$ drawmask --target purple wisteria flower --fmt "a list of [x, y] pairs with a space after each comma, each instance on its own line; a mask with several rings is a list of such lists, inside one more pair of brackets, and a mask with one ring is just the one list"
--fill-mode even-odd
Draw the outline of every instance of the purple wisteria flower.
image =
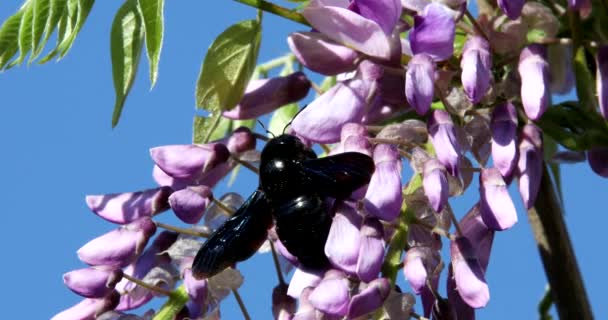
[[521, 80], [521, 98], [523, 106], [527, 116], [533, 120], [538, 120], [546, 110], [550, 102], [550, 97], [549, 66], [547, 60], [547, 52], [544, 46], [537, 44], [532, 44], [522, 50], [520, 56], [518, 69]]
[[435, 64], [431, 58], [431, 57], [425, 54], [415, 54], [408, 64], [408, 68], [406, 73], [405, 86], [405, 95], [409, 104], [415, 109], [418, 114], [423, 115], [427, 113], [430, 108], [434, 96]]
[[490, 87], [492, 61], [488, 43], [483, 37], [477, 36], [471, 36], [464, 45], [461, 62], [462, 73], [461, 79], [465, 93], [470, 101], [475, 104], [480, 102], [487, 92]]
[[171, 188], [167, 187], [161, 187], [135, 192], [121, 193], [101, 195], [90, 195], [86, 196], [86, 202], [88, 206], [94, 213], [108, 221], [120, 224], [126, 224], [142, 217], [150, 217], [169, 208], [168, 199], [172, 192]]
[[517, 215], [515, 207], [508, 192], [507, 186], [497, 168], [486, 168], [481, 170], [480, 179], [480, 210], [484, 223], [491, 228], [499, 231], [507, 229], [513, 226], [517, 221]]
[[539, 128], [532, 124], [526, 124], [522, 130], [519, 145], [519, 159], [517, 165], [517, 172], [519, 179], [519, 190], [526, 208], [529, 209], [534, 205], [539, 188], [543, 170], [542, 168], [543, 164], [542, 133]]
[[476, 255], [475, 250], [468, 238], [460, 237], [455, 240], [450, 242], [451, 261], [455, 283], [460, 296], [467, 304], [473, 308], [480, 308], [485, 307], [488, 302], [490, 297], [489, 290], [485, 277], [485, 272]]
[[449, 113], [442, 110], [435, 110], [428, 121], [428, 131], [438, 159], [446, 168], [452, 176], [457, 176], [459, 173], [459, 168], [461, 149], [460, 144], [456, 137], [455, 126], [452, 121]]
[[375, 166], [375, 171], [372, 176], [365, 197], [365, 210], [372, 216], [387, 221], [391, 221], [398, 217], [401, 207], [403, 201], [401, 179], [401, 165], [400, 156], [397, 148], [393, 145], [380, 144], [375, 147], [373, 155]]
[[433, 2], [427, 5], [424, 10], [420, 15], [415, 16], [415, 24], [409, 35], [410, 46], [413, 54], [426, 54], [436, 61], [440, 61], [445, 60], [452, 56], [453, 52], [455, 32], [455, 23], [454, 18], [449, 9], [442, 4]]
[[96, 266], [92, 267], [86, 268], [71, 271], [63, 275], [64, 284], [74, 292], [86, 298], [103, 298], [112, 292], [115, 286], [122, 278], [122, 270], [111, 267], [103, 266]]
[[597, 174], [603, 177], [608, 178], [608, 148], [604, 147], [599, 148], [593, 148], [587, 151], [587, 156], [588, 162], [593, 171]]
[[447, 202], [449, 193], [449, 189], [447, 177], [447, 172], [444, 166], [436, 159], [431, 159], [425, 162], [423, 172], [423, 185], [424, 191], [429, 201], [430, 206], [437, 212], [441, 212]]
[[501, 175], [506, 179], [511, 175], [517, 161], [517, 114], [514, 105], [508, 102], [497, 105], [493, 110], [491, 118], [492, 144], [491, 144], [494, 166], [499, 170]]
[[597, 66], [596, 83], [596, 87], [599, 103], [600, 113], [604, 118], [608, 120], [608, 45], [604, 45], [598, 49], [598, 52], [596, 62]]
[[186, 179], [198, 176], [204, 171], [207, 171], [221, 163], [223, 163], [228, 159], [230, 152], [224, 144], [218, 143], [211, 143], [204, 145], [171, 145], [152, 148], [150, 153], [153, 160], [162, 171], [173, 178]]
[[61, 312], [55, 315], [51, 320], [62, 320], [85, 319], [94, 319], [107, 311], [114, 309], [118, 302], [119, 294], [115, 291], [103, 298], [95, 299], [87, 298], [72, 307]]
[[210, 188], [201, 184], [200, 186], [191, 186], [175, 192], [170, 196], [168, 200], [171, 207], [174, 212], [179, 219], [186, 223], [195, 224], [199, 222], [205, 212], [205, 210], [212, 200], [213, 198], [212, 192]]
[[297, 32], [291, 34], [287, 39], [289, 47], [299, 61], [310, 70], [326, 75], [334, 75], [355, 70], [356, 66], [355, 61], [359, 55], [356, 51], [352, 49], [334, 42], [322, 33], [314, 32]]
[[501, 9], [505, 14], [508, 17], [512, 20], [518, 19], [520, 17], [523, 7], [525, 3], [525, 0], [498, 0], [498, 4]]

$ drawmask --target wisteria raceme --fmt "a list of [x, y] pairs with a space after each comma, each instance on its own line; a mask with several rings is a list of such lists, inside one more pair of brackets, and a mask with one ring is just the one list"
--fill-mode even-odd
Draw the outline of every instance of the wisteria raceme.
[[[86, 204], [95, 215], [121, 226], [86, 243], [76, 254], [88, 266], [65, 273], [64, 284], [85, 300], [57, 314], [53, 319], [148, 319], [161, 313], [151, 310], [141, 317], [124, 313], [144, 306], [157, 297], [180, 297], [182, 302], [167, 319], [220, 319], [221, 301], [241, 287], [252, 269], [240, 271], [244, 248], [257, 253], [272, 252], [279, 280], [272, 293], [272, 317], [279, 320], [364, 319], [381, 315], [390, 319], [475, 319], [476, 310], [490, 304], [490, 288], [486, 279], [495, 232], [512, 228], [519, 218], [507, 187], [516, 180], [525, 209], [533, 208], [542, 188], [545, 159], [552, 165], [588, 161], [593, 172], [608, 178], [608, 148], [605, 138], [578, 132], [579, 127], [608, 135], [608, 130], [596, 124], [608, 118], [608, 44], [593, 38], [571, 39], [564, 18], [594, 22], [590, 0], [568, 0], [568, 8], [521, 0], [480, 1], [478, 18], [472, 16], [463, 0], [311, 0], [292, 12], [291, 20], [305, 19], [312, 30], [291, 32], [286, 41], [291, 53], [259, 67], [236, 106], [220, 113], [229, 125], [225, 136], [206, 143], [164, 145], [149, 149], [154, 165], [152, 175], [158, 186], [137, 191], [86, 196]], [[248, 204], [242, 196], [231, 192], [221, 195], [216, 187], [228, 174], [235, 178], [240, 166], [258, 174], [265, 166], [257, 140], [274, 143], [280, 131], [297, 137], [308, 148], [302, 160], [277, 161], [277, 166], [303, 167], [302, 162], [354, 152], [366, 155], [375, 163], [365, 181], [349, 194], [326, 196], [327, 186], [314, 186], [312, 174], [293, 170], [293, 176], [307, 186], [301, 193], [314, 196], [327, 225], [318, 253], [325, 263], [312, 269], [301, 255], [290, 254], [275, 211], [284, 199], [264, 190], [264, 179], [242, 184], [257, 188], [274, 219], [257, 232], [264, 236], [236, 248], [229, 247], [233, 237], [243, 236], [246, 221], [225, 234], [223, 268], [210, 277], [197, 277], [194, 255], [228, 221], [237, 221]], [[567, 93], [580, 79], [580, 50], [584, 50], [585, 59], [596, 53], [594, 68], [599, 111], [584, 105], [571, 114], [594, 120], [581, 124], [558, 113], [564, 105], [551, 107], [551, 92]], [[475, 174], [479, 180], [475, 203], [465, 215], [449, 198], [466, 194]], [[318, 174], [338, 182], [349, 181], [353, 172], [341, 167], [354, 164], [331, 163], [331, 175], [321, 169]], [[253, 129], [254, 120], [272, 112], [267, 138]], [[585, 139], [573, 139], [557, 130], [566, 119], [579, 126], [567, 127]], [[186, 227], [173, 226], [158, 217], [168, 210]], [[543, 134], [566, 148], [544, 148]], [[281, 75], [257, 80], [258, 74], [267, 75], [282, 66]], [[408, 292], [402, 292], [397, 276], [408, 282]], [[311, 71], [327, 76], [321, 85]], [[315, 98], [306, 98], [311, 87], [318, 93]], [[319, 230], [309, 230], [310, 239], [315, 239]], [[266, 281], [266, 272], [252, 275]], [[296, 112], [295, 104], [307, 105]]]

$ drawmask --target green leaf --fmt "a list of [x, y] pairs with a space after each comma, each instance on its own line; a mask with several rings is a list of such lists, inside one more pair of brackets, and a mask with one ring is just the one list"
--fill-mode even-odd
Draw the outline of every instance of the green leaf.
[[[37, 58], [39, 56], [46, 45], [51, 35], [58, 26], [61, 19], [65, 11], [66, 7], [66, 0], [41, 0], [44, 2], [49, 4], [49, 10], [46, 21], [44, 27], [44, 36], [41, 41], [33, 44], [32, 54], [30, 58], [30, 62]], [[37, 28], [39, 24], [38, 20], [42, 21], [41, 20], [40, 15], [37, 17], [35, 12], [35, 23]]]
[[220, 113], [219, 113], [208, 116], [210, 117], [195, 116], [193, 123], [193, 143], [198, 144], [203, 144], [215, 140], [223, 138], [227, 133], [231, 127], [232, 120], [222, 117]]
[[205, 109], [214, 114], [233, 108], [240, 100], [247, 84], [254, 70], [258, 54], [261, 37], [261, 25], [255, 20], [246, 20], [233, 25], [220, 34], [215, 40], [209, 49], [203, 63], [196, 87], [196, 103], [197, 107]]
[[31, 36], [32, 40], [31, 45], [32, 54], [30, 56], [29, 62], [33, 61], [35, 52], [40, 51], [39, 44], [42, 38], [47, 22], [51, 17], [50, 12], [51, 4], [51, 0], [32, 0], [34, 1], [32, 5], [33, 9], [32, 25], [31, 32]]
[[246, 128], [252, 129], [255, 127], [257, 120], [258, 119], [248, 119], [244, 120], [233, 120], [232, 123], [231, 129], [232, 131], [240, 127], [248, 127]]
[[63, 4], [62, 15], [58, 23], [57, 39], [55, 48], [40, 60], [39, 63], [43, 64], [49, 61], [53, 58], [60, 53], [60, 45], [66, 41], [70, 36], [73, 30], [76, 23], [78, 6], [76, 1], [70, 0], [63, 0]]
[[159, 61], [163, 39], [163, 28], [164, 21], [163, 17], [164, 5], [164, 0], [138, 0], [139, 7], [143, 18], [145, 33], [145, 39], [148, 59], [150, 68], [149, 72], [150, 76], [151, 87], [154, 87], [157, 79]]
[[591, 113], [596, 110], [596, 106], [597, 104], [595, 96], [595, 84], [593, 76], [589, 69], [585, 55], [585, 48], [581, 46], [576, 51], [574, 58], [574, 70], [576, 81], [576, 88], [577, 96], [580, 102], [580, 106]]
[[111, 35], [111, 54], [114, 85], [116, 96], [114, 110], [112, 118], [112, 128], [117, 125], [127, 96], [132, 86], [137, 70], [139, 64], [144, 34], [142, 19], [137, 7], [137, 0], [128, 0], [119, 8], [112, 24]]
[[59, 59], [63, 58], [67, 53], [70, 49], [77, 35], [83, 26], [94, 3], [94, 0], [68, 0], [70, 2], [68, 3], [77, 2], [77, 11], [76, 20], [72, 30], [68, 37], [63, 41], [59, 44], [58, 48], [60, 52]]
[[284, 129], [287, 124], [291, 121], [298, 111], [298, 106], [295, 102], [282, 107], [274, 112], [269, 122], [268, 131], [272, 133], [275, 136], [282, 134]]
[[24, 12], [23, 8], [7, 19], [0, 28], [0, 69], [4, 69], [10, 60], [16, 53], [18, 49], [18, 42], [19, 30]]
[[19, 29], [18, 47], [20, 53], [18, 58], [9, 65], [9, 67], [16, 65], [21, 64], [30, 50], [32, 45], [32, 34], [33, 12], [33, 5], [31, 5], [31, 2], [28, 2], [26, 7], [24, 7], [24, 12]]

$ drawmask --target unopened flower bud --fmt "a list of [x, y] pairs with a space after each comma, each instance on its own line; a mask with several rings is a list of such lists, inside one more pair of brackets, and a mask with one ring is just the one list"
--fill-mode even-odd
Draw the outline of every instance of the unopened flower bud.
[[451, 57], [453, 53], [455, 30], [455, 22], [450, 9], [439, 3], [430, 3], [425, 7], [423, 12], [415, 17], [415, 23], [413, 28], [409, 33], [410, 46], [413, 54], [418, 54], [423, 53], [429, 55], [434, 61], [442, 61]]
[[354, 62], [359, 55], [356, 51], [352, 49], [334, 42], [324, 35], [317, 32], [296, 32], [289, 35], [287, 39], [289, 47], [296, 57], [303, 65], [313, 71], [326, 75], [336, 75], [342, 73], [353, 71], [356, 66]]
[[168, 199], [173, 190], [168, 187], [162, 187], [158, 188], [134, 192], [100, 195], [90, 195], [86, 196], [86, 202], [89, 208], [97, 215], [111, 222], [122, 224], [129, 223], [137, 219], [145, 216], [150, 217], [169, 208]]
[[201, 174], [201, 172], [206, 171], [226, 161], [231, 154], [224, 144], [213, 143], [202, 145], [170, 145], [157, 147], [150, 149], [150, 153], [153, 160], [163, 172], [174, 178], [187, 179]]
[[515, 108], [510, 102], [506, 102], [495, 107], [492, 113], [491, 120], [492, 143], [491, 143], [494, 166], [498, 169], [503, 177], [509, 177], [517, 161], [517, 148], [516, 144], [517, 138], [517, 114]]
[[426, 161], [424, 166], [423, 181], [423, 186], [425, 194], [427, 197], [432, 208], [437, 212], [441, 212], [448, 200], [449, 188], [446, 173], [447, 173], [445, 168], [437, 159], [431, 159]]
[[119, 267], [124, 267], [130, 263], [142, 252], [151, 236], [155, 233], [156, 227], [153, 221], [148, 217], [142, 217], [128, 224], [107, 233], [90, 241], [79, 249], [77, 253], [81, 261], [91, 265], [99, 265]]
[[55, 315], [51, 320], [63, 320], [86, 319], [93, 319], [107, 311], [114, 309], [118, 302], [120, 295], [118, 292], [114, 291], [104, 298], [96, 299], [88, 298], [83, 300], [77, 304]]
[[588, 162], [593, 171], [597, 174], [603, 177], [608, 178], [608, 148], [605, 147], [601, 148], [593, 148], [587, 151], [587, 156]]
[[480, 308], [485, 307], [488, 302], [490, 297], [489, 288], [485, 279], [484, 272], [475, 254], [475, 251], [470, 242], [467, 238], [461, 237], [450, 243], [451, 258], [455, 282], [458, 291], [463, 300], [470, 306], [474, 308]]
[[457, 176], [459, 172], [459, 167], [461, 148], [456, 136], [455, 127], [448, 113], [442, 110], [435, 110], [428, 122], [428, 131], [438, 159], [446, 168], [451, 175]]
[[103, 298], [113, 291], [115, 286], [122, 278], [122, 270], [109, 267], [97, 266], [99, 267], [90, 267], [71, 271], [63, 275], [63, 279], [66, 286], [76, 293], [87, 298]]
[[357, 276], [364, 282], [369, 282], [377, 278], [382, 266], [384, 256], [385, 248], [384, 233], [382, 224], [376, 218], [367, 218], [361, 227], [360, 232], [360, 243], [359, 254], [356, 269]]
[[323, 279], [310, 294], [309, 299], [312, 305], [316, 308], [330, 315], [339, 316], [345, 316], [347, 313], [350, 299], [349, 288], [349, 281], [344, 274], [335, 270], [331, 270], [326, 273]]
[[511, 228], [517, 221], [517, 215], [515, 207], [508, 192], [507, 186], [502, 177], [498, 169], [494, 168], [485, 168], [481, 170], [480, 179], [480, 210], [484, 223], [491, 229], [500, 231]]
[[392, 221], [399, 215], [402, 203], [403, 197], [401, 189], [401, 164], [399, 152], [395, 146], [386, 144], [380, 144], [375, 147], [373, 155], [375, 166], [375, 170], [371, 178], [365, 197], [365, 208], [369, 214], [377, 218], [387, 221]]
[[352, 206], [344, 203], [338, 206], [336, 213], [333, 219], [325, 246], [324, 251], [332, 265], [351, 274], [356, 274], [356, 269], [360, 250], [361, 240], [359, 230], [362, 222], [360, 217]]
[[310, 82], [304, 73], [300, 72], [296, 72], [284, 77], [278, 77], [267, 79], [252, 80], [249, 84], [240, 102], [233, 108], [222, 113], [223, 116], [230, 119], [252, 119], [275, 110], [280, 107], [297, 101], [303, 98], [307, 95], [310, 88]]
[[519, 61], [518, 70], [521, 80], [521, 98], [523, 106], [527, 116], [533, 120], [538, 120], [549, 106], [550, 98], [549, 65], [547, 61], [547, 52], [544, 46], [537, 44], [532, 44], [522, 50]]
[[242, 153], [246, 151], [255, 149], [257, 140], [249, 128], [245, 127], [239, 127], [233, 131], [231, 135], [226, 139], [226, 145], [229, 151], [234, 154], [238, 154]]
[[391, 291], [391, 285], [388, 279], [384, 278], [379, 278], [370, 282], [368, 286], [353, 296], [348, 308], [347, 315], [349, 319], [354, 319], [365, 315], [379, 308], [385, 301]]
[[179, 219], [186, 223], [195, 224], [199, 222], [205, 212], [205, 210], [211, 201], [213, 196], [211, 189], [206, 186], [202, 185], [200, 186], [191, 186], [173, 193], [169, 198], [169, 204]]
[[532, 124], [528, 124], [523, 127], [519, 144], [519, 159], [517, 164], [517, 168], [519, 179], [519, 190], [523, 200], [524, 206], [529, 209], [534, 205], [539, 189], [542, 176], [543, 157], [542, 140], [542, 133], [539, 128]]
[[479, 204], [476, 204], [462, 219], [459, 224], [460, 228], [462, 231], [462, 236], [466, 237], [474, 247], [476, 255], [483, 270], [487, 270], [490, 255], [495, 232], [487, 227], [482, 218], [479, 211]]
[[480, 102], [487, 92], [490, 86], [492, 61], [488, 43], [483, 37], [477, 36], [473, 36], [468, 39], [464, 46], [462, 55], [461, 66], [462, 70], [461, 79], [465, 93], [470, 101], [475, 104]]
[[406, 73], [405, 88], [405, 93], [408, 103], [415, 109], [418, 114], [423, 115], [430, 109], [434, 94], [435, 64], [432, 60], [431, 57], [425, 54], [417, 54], [412, 58], [408, 64], [408, 69]]
[[605, 46], [600, 47], [598, 51], [596, 65], [597, 63], [596, 88], [599, 102], [600, 112], [604, 119], [608, 120], [608, 45], [603, 45]]

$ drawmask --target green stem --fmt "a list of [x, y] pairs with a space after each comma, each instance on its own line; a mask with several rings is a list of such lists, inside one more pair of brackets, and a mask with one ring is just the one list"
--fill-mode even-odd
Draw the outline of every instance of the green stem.
[[548, 284], [544, 295], [539, 303], [538, 307], [539, 315], [539, 319], [544, 320], [548, 320], [552, 318], [549, 314], [550, 307], [553, 305], [553, 300], [551, 288]]
[[560, 319], [578, 319], [585, 320], [594, 318], [591, 309], [584, 286], [582, 278], [564, 220], [561, 206], [555, 193], [554, 187], [549, 175], [548, 169], [543, 164], [543, 173], [537, 198], [533, 208], [528, 210], [528, 216], [550, 286], [552, 294]]
[[165, 303], [154, 317], [153, 320], [170, 320], [174, 319], [176, 315], [180, 312], [187, 302], [189, 297], [185, 289], [184, 285], [182, 285], [171, 293], [166, 303]]
[[233, 289], [232, 292], [235, 297], [244, 317], [245, 320], [251, 320], [251, 318], [248, 312], [240, 295], [236, 289]]
[[263, 0], [233, 0], [252, 7], [274, 14], [295, 22], [310, 26], [310, 25], [303, 16], [299, 13], [291, 10]]

